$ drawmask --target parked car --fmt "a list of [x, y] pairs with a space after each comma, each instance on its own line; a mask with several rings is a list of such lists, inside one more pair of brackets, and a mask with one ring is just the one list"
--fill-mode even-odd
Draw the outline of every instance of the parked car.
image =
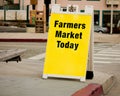
[[108, 31], [108, 28], [106, 27], [98, 26], [94, 26], [94, 32], [105, 33], [109, 32]]

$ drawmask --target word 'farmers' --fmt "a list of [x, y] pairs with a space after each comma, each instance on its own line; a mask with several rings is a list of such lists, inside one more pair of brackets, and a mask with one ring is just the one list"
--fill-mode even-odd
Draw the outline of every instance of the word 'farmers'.
[[54, 27], [64, 28], [68, 28], [81, 29], [85, 29], [86, 28], [86, 24], [82, 23], [84, 24], [80, 23], [71, 23], [65, 22], [61, 22], [57, 20], [55, 20]]

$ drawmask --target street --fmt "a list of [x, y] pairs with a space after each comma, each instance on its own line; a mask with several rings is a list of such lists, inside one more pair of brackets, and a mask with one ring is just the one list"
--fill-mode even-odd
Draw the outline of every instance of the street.
[[114, 75], [116, 78], [116, 82], [115, 84], [111, 90], [106, 96], [119, 96], [120, 92], [119, 89], [120, 91], [120, 44], [103, 43], [102, 43], [97, 43], [99, 44], [95, 44], [94, 53], [94, 60], [95, 70], [97, 70], [101, 72], [104, 72], [110, 74], [114, 74]]
[[[116, 78], [116, 82], [112, 89], [111, 90], [106, 96], [119, 96], [120, 92], [119, 89], [120, 91], [120, 44], [108, 43], [95, 43], [94, 50], [94, 66], [95, 70], [106, 73], [110, 74], [114, 74]], [[45, 57], [44, 56], [46, 48], [46, 43], [34, 43], [20, 42], [14, 43], [16, 42], [8, 42], [10, 43], [4, 42], [0, 42], [0, 50], [6, 49], [17, 48], [24, 48], [28, 50], [22, 55], [23, 60], [24, 59], [34, 59], [33, 57], [37, 56], [40, 57], [40, 56], [42, 57], [37, 59], [45, 60], [44, 59]]]
[[27, 49], [27, 52], [26, 50], [25, 54], [22, 55], [22, 58], [26, 59], [27, 58], [32, 57], [45, 52], [46, 48], [46, 43], [29, 43], [25, 42], [19, 43], [8, 42], [10, 43], [4, 42], [0, 42], [0, 50], [1, 50], [5, 49], [3, 50], [7, 49], [16, 48], [20, 48]]
[[19, 32], [17, 33], [22, 32], [26, 32], [26, 28], [22, 28], [13, 26], [0, 26], [0, 33], [8, 32], [12, 33], [13, 32]]

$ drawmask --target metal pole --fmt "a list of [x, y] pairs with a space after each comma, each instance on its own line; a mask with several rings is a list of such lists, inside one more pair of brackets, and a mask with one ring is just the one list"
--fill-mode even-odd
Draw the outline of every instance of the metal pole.
[[22, 0], [22, 10], [24, 10], [24, 0]]
[[51, 4], [56, 4], [56, 0], [51, 0]]
[[114, 33], [113, 32], [113, 0], [111, 2], [111, 27], [110, 30], [111, 28], [110, 34]]
[[20, 6], [20, 10], [22, 10], [22, 0], [19, 0]]
[[4, 14], [4, 21], [6, 21], [6, 5], [5, 7], [6, 3], [5, 5], [5, 0], [3, 0], [3, 4]]

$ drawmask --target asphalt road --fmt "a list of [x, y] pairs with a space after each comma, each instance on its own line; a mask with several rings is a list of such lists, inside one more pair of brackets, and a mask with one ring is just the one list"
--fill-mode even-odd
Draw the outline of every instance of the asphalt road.
[[116, 82], [115, 84], [109, 93], [106, 95], [104, 96], [120, 96], [120, 42], [119, 44], [105, 43], [97, 43], [96, 45], [95, 43], [94, 54], [94, 60], [95, 70], [99, 70], [98, 71], [110, 74], [113, 74], [116, 78]]
[[8, 42], [0, 42], [0, 50], [13, 49], [18, 48], [22, 48], [28, 50], [23, 54], [22, 55], [23, 60], [24, 59], [32, 57], [42, 53], [45, 53], [46, 47], [46, 43], [32, 43], [28, 42], [30, 43], [24, 42], [15, 42], [17, 43], [12, 42], [6, 43]]
[[[111, 90], [106, 96], [119, 96], [120, 92], [119, 89], [120, 91], [120, 44], [106, 43], [95, 43], [94, 54], [94, 64], [95, 70], [97, 70], [101, 72], [104, 72], [110, 74], [114, 74], [116, 78], [116, 82], [112, 89]], [[0, 42], [0, 50], [2, 50], [14, 48], [23, 48], [28, 50], [22, 55], [22, 58], [26, 59], [32, 57], [36, 56], [37, 55], [45, 53], [46, 49], [46, 43], [32, 43], [28, 42], [30, 43], [24, 42], [8, 42], [10, 43], [4, 42]]]

